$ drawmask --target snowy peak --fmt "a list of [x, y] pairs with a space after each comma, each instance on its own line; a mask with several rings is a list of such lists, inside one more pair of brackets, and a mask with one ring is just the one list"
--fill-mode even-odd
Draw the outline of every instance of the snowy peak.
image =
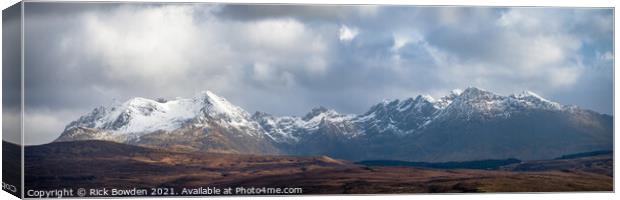
[[457, 96], [453, 93], [441, 99], [446, 101], [438, 101], [442, 104], [437, 107], [442, 108], [442, 115], [452, 115], [463, 116], [467, 118], [476, 117], [488, 118], [497, 117], [509, 117], [512, 113], [519, 112], [524, 112], [532, 110], [544, 110], [563, 111], [563, 106], [557, 103], [544, 99], [541, 96], [529, 91], [524, 91], [520, 93], [507, 96], [500, 95], [481, 89], [473, 87], [469, 87]]
[[419, 95], [413, 100], [412, 105], [412, 109], [413, 107], [416, 111], [420, 111], [422, 109], [427, 109], [435, 106], [435, 104], [437, 101], [429, 95]]
[[359, 116], [353, 120], [366, 130], [373, 129], [377, 132], [414, 132], [439, 119], [463, 119], [467, 120], [476, 119], [491, 119], [496, 117], [505, 118], [509, 117], [513, 114], [523, 112], [527, 112], [535, 110], [556, 111], [563, 111], [566, 107], [554, 102], [549, 101], [534, 93], [529, 91], [525, 91], [521, 93], [507, 96], [499, 95], [486, 90], [474, 87], [469, 87], [464, 90], [457, 89], [453, 90], [447, 95], [436, 100], [428, 95], [419, 95], [414, 98], [409, 98], [401, 100], [384, 101], [373, 106], [364, 114]]
[[434, 106], [437, 101], [429, 95], [419, 95], [414, 98], [409, 98], [402, 100], [393, 100], [391, 101], [385, 100], [382, 102], [371, 107], [371, 109], [361, 116], [378, 115], [384, 115], [392, 113], [415, 112], [420, 112], [421, 110], [428, 109]]
[[195, 96], [192, 100], [198, 105], [200, 114], [195, 118], [193, 120], [193, 126], [203, 126], [207, 127], [213, 124], [233, 132], [240, 132], [247, 135], [262, 137], [264, 132], [258, 123], [251, 119], [251, 115], [243, 109], [231, 103], [224, 98], [220, 97], [209, 91], [204, 91]]
[[484, 110], [499, 109], [551, 109], [558, 110], [563, 107], [558, 103], [550, 101], [533, 92], [525, 90], [525, 91], [507, 96], [503, 96], [481, 89], [473, 87], [469, 87], [457, 95], [453, 92], [449, 95], [441, 99], [451, 99], [454, 103], [447, 101], [449, 105], [470, 107], [471, 108]]
[[336, 112], [332, 110], [328, 110], [327, 108], [320, 106], [321, 107], [314, 108], [302, 118], [304, 121], [308, 121], [314, 118], [323, 116], [335, 113]]
[[431, 118], [438, 110], [435, 104], [437, 101], [428, 95], [419, 95], [414, 98], [409, 98], [402, 100], [385, 101], [381, 103], [374, 105], [369, 111], [362, 115], [355, 118], [354, 122], [358, 124], [366, 134], [375, 134], [392, 133], [401, 135], [411, 132], [429, 121]]
[[517, 93], [510, 95], [516, 98], [524, 98], [531, 97], [544, 100], [547, 101], [547, 100], [543, 98], [539, 95], [531, 91], [525, 90], [520, 93]]
[[515, 94], [510, 95], [510, 98], [512, 98], [523, 103], [524, 104], [530, 107], [545, 109], [557, 110], [562, 109], [562, 105], [558, 103], [548, 100], [533, 92], [529, 91], [523, 91], [523, 92]]
[[434, 102], [436, 101], [432, 96], [428, 95], [418, 95], [415, 99], [415, 101], [417, 101]]
[[469, 87], [464, 90], [457, 89], [453, 90], [447, 95], [436, 99], [428, 95], [419, 95], [415, 97], [401, 100], [386, 100], [371, 107], [368, 111], [361, 115], [348, 115], [339, 113], [335, 110], [322, 107], [315, 108], [302, 117], [290, 116], [277, 117], [263, 112], [257, 112], [252, 115], [225, 99], [209, 91], [203, 91], [188, 99], [179, 98], [172, 100], [154, 100], [137, 97], [113, 106], [100, 107], [72, 122], [66, 127], [65, 132], [77, 128], [82, 128], [86, 130], [101, 130], [113, 136], [118, 135], [137, 136], [158, 131], [168, 132], [178, 130], [184, 127], [202, 128], [209, 129], [213, 126], [228, 132], [241, 133], [253, 136], [267, 136], [277, 143], [293, 143], [298, 141], [302, 138], [328, 129], [332, 130], [339, 130], [343, 135], [356, 136], [367, 134], [392, 132], [400, 135], [417, 132], [423, 129], [428, 125], [441, 120], [466, 119], [491, 119], [495, 117], [506, 118], [517, 112], [525, 112], [533, 110], [545, 110], [558, 111], [569, 110], [573, 112], [580, 109], [574, 107], [561, 105], [543, 98], [535, 93], [527, 91], [507, 96], [498, 95], [485, 90], [473, 87]]
[[274, 116], [268, 113], [259, 111], [257, 111], [253, 114], [252, 114], [251, 118], [254, 119], [273, 118], [274, 118]]
[[137, 134], [158, 131], [172, 131], [192, 122], [197, 126], [203, 126], [207, 124], [199, 124], [215, 121], [222, 123], [228, 127], [252, 127], [248, 113], [242, 109], [232, 104], [225, 99], [220, 97], [209, 91], [205, 91], [199, 93], [190, 99], [178, 98], [174, 100], [164, 101], [159, 101], [138, 97], [130, 99], [127, 101], [113, 106], [96, 108], [90, 113], [69, 124], [66, 128], [65, 131], [78, 127], [99, 129], [116, 133], [132, 133]]
[[[546, 99], [530, 91], [504, 96], [473, 87], [462, 90], [453, 90], [445, 96], [436, 99], [426, 94], [400, 100], [384, 101], [373, 106], [362, 115], [346, 115], [324, 107], [315, 108], [302, 117], [292, 116], [275, 116], [262, 112], [251, 114], [209, 91], [201, 92], [190, 98], [178, 98], [173, 100], [136, 98], [111, 106], [96, 108], [68, 125], [57, 141], [94, 140], [104, 140], [164, 148], [180, 148], [190, 150], [235, 153], [270, 154], [287, 153], [291, 154], [334, 155], [352, 159], [400, 159], [436, 161], [443, 160], [464, 159], [462, 151], [474, 149], [467, 159], [475, 160], [501, 157], [509, 154], [497, 150], [505, 150], [512, 155], [520, 155], [531, 158], [537, 158], [542, 155], [532, 149], [542, 152], [549, 146], [566, 146], [566, 140], [557, 141], [557, 137], [575, 139], [574, 148], [581, 151], [584, 146], [596, 150], [613, 146], [606, 140], [601, 143], [601, 139], [613, 136], [613, 122], [611, 117], [571, 106], [564, 106]], [[481, 145], [480, 137], [497, 139]], [[513, 144], [514, 141], [522, 142], [515, 148], [506, 148], [506, 144]], [[595, 131], [604, 136], [595, 136], [589, 130]], [[502, 134], [501, 137], [489, 137], [490, 134]], [[527, 139], [528, 134], [536, 137]], [[488, 150], [479, 148], [488, 146]]]
[[332, 109], [328, 109], [324, 107], [319, 107], [313, 109], [301, 119], [305, 122], [303, 126], [308, 129], [316, 129], [322, 123], [330, 123], [334, 122], [336, 123], [348, 120], [354, 117], [355, 116], [349, 115], [341, 114]]
[[276, 117], [270, 114], [263, 112], [255, 112], [252, 116], [252, 120], [256, 121], [262, 128], [267, 136], [279, 143], [292, 143], [298, 141], [299, 138], [295, 136], [295, 132], [303, 126], [303, 122], [300, 118], [296, 117]]
[[[305, 136], [313, 134], [319, 131], [323, 127], [347, 127], [352, 125], [351, 120], [355, 115], [347, 115], [338, 113], [334, 110], [323, 107], [317, 107], [303, 117], [286, 116], [278, 117], [262, 112], [257, 112], [252, 116], [252, 120], [256, 120], [265, 131], [268, 136], [278, 143], [295, 143]], [[341, 134], [355, 134], [346, 131]]]
[[448, 108], [452, 107], [453, 108], [469, 109], [482, 110], [490, 110], [495, 108], [503, 99], [503, 97], [484, 90], [473, 87], [469, 87], [461, 93], [457, 97], [453, 99]]
[[173, 122], [183, 121], [195, 116], [196, 111], [193, 107], [191, 103], [184, 100], [169, 101], [162, 103], [156, 101], [143, 98], [133, 98], [120, 104], [108, 107], [100, 107], [95, 109], [87, 115], [80, 118], [67, 126], [66, 130], [78, 127], [103, 129], [108, 131], [124, 133], [163, 130], [168, 130], [177, 128], [178, 123], [168, 123]]
[[438, 100], [434, 102], [435, 107], [439, 109], [444, 109], [454, 101], [454, 99], [463, 93], [463, 90], [459, 89], [455, 89], [451, 91], [450, 94], [442, 97]]
[[[458, 99], [467, 100], [467, 101], [478, 100], [484, 100], [495, 99], [500, 98], [500, 96], [485, 90], [474, 87], [469, 87], [463, 91], [459, 94], [458, 95]], [[451, 94], [455, 94], [457, 93], [453, 93]]]
[[415, 99], [411, 98], [407, 98], [407, 99], [401, 101], [397, 100], [394, 101], [394, 108], [399, 111], [405, 111], [411, 109], [411, 108], [416, 106], [417, 103], [421, 101], [425, 101], [424, 99], [419, 96]]
[[222, 97], [220, 97], [209, 91], [204, 91], [197, 94], [193, 99], [196, 103], [200, 103], [199, 104], [203, 113], [208, 116], [217, 115], [223, 115], [234, 118], [245, 118], [249, 117], [249, 113], [248, 113], [243, 109], [239, 107], [234, 105]]
[[459, 88], [451, 90], [450, 95], [457, 96], [461, 94], [462, 92], [463, 94], [463, 90], [461, 89], [457, 89]]

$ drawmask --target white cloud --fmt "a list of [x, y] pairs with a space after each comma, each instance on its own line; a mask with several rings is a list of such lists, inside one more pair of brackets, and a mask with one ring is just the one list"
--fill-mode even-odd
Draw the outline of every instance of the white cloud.
[[[322, 35], [309, 28], [304, 24], [292, 18], [282, 18], [251, 21], [222, 21], [211, 11], [216, 9], [208, 9], [192, 6], [157, 6], [138, 9], [133, 6], [123, 6], [108, 13], [88, 13], [82, 21], [82, 33], [78, 39], [70, 39], [74, 44], [84, 43], [87, 48], [83, 49], [89, 58], [99, 61], [107, 79], [120, 85], [124, 84], [142, 92], [144, 96], [159, 95], [190, 95], [197, 90], [208, 89], [223, 93], [220, 95], [233, 95], [245, 80], [244, 67], [253, 66], [255, 80], [285, 81], [292, 85], [296, 76], [319, 75], [324, 74], [328, 66], [325, 56], [328, 50]], [[128, 90], [127, 86], [110, 89], [111, 85], [100, 85], [100, 89], [114, 94], [114, 90]], [[179, 85], [188, 89], [178, 91]], [[199, 13], [202, 18], [195, 18]]]
[[596, 52], [597, 58], [604, 61], [612, 61], [614, 58], [614, 54], [609, 51], [606, 52], [601, 54], [600, 52]]
[[243, 38], [247, 38], [250, 43], [250, 46], [261, 48], [266, 48], [267, 50], [288, 51], [294, 51], [300, 47], [296, 45], [307, 39], [312, 39], [305, 33], [309, 32], [303, 24], [293, 19], [271, 19], [258, 21], [253, 23], [249, 23], [245, 26], [243, 26], [245, 34]]
[[254, 77], [258, 80], [262, 80], [263, 81], [272, 79], [274, 71], [273, 68], [263, 63], [255, 63], [253, 66], [254, 73]]
[[14, 111], [7, 109], [9, 107], [5, 107], [2, 113], [2, 139], [16, 144], [20, 144], [21, 142], [21, 116], [19, 111]]
[[393, 39], [393, 45], [392, 50], [396, 51], [405, 45], [410, 42], [410, 38], [405, 36], [397, 35], [395, 35]]
[[192, 7], [170, 6], [164, 7], [154, 7], [137, 10], [130, 7], [123, 7], [107, 15], [94, 14], [86, 16], [83, 24], [84, 34], [81, 42], [85, 42], [88, 48], [84, 49], [89, 56], [99, 59], [105, 63], [107, 76], [112, 79], [123, 80], [147, 80], [157, 77], [163, 79], [177, 79], [185, 76], [186, 69], [190, 64], [186, 56], [193, 54], [194, 49], [189, 47], [195, 46], [195, 42], [199, 35], [199, 31], [192, 21]]
[[[582, 48], [587, 38], [580, 37], [569, 28], [573, 27], [571, 19], [564, 13], [558, 13], [558, 10], [517, 8], [504, 10], [494, 18], [482, 18], [474, 24], [468, 24], [448, 23], [449, 28], [446, 33], [440, 33], [440, 38], [434, 38], [428, 44], [420, 43], [432, 57], [437, 70], [433, 73], [440, 74], [439, 80], [445, 84], [455, 87], [466, 85], [475, 85], [500, 92], [507, 92], [516, 91], [523, 87], [547, 93], [569, 89], [577, 84], [584, 71]], [[460, 12], [443, 12], [446, 18], [456, 20], [453, 16]], [[457, 32], [463, 30], [468, 30], [462, 26], [477, 27], [477, 32]], [[429, 37], [434, 37], [436, 33], [421, 29], [422, 33]], [[471, 16], [459, 16], [472, 21]], [[457, 30], [456, 33], [448, 30]]]
[[357, 28], [353, 27], [349, 27], [345, 25], [342, 25], [339, 30], [339, 37], [340, 41], [345, 42], [349, 42], [351, 41], [358, 35], [359, 31]]
[[546, 73], [550, 74], [550, 84], [555, 87], [568, 87], [574, 85], [579, 77], [582, 73], [582, 69], [578, 67], [572, 66], [574, 67], [569, 67], [557, 68], [550, 70]]
[[[53, 96], [54, 102], [40, 100], [36, 106], [51, 108], [49, 112], [33, 113], [33, 119], [45, 122], [36, 131], [57, 135], [61, 127], [78, 116], [71, 114], [55, 115], [56, 111], [71, 110], [83, 113], [112, 99], [123, 100], [136, 96], [151, 98], [162, 97], [190, 96], [199, 90], [210, 89], [251, 112], [256, 110], [282, 114], [302, 114], [314, 106], [327, 106], [343, 112], [359, 113], [384, 98], [401, 98], [428, 92], [440, 96], [457, 87], [476, 86], [502, 93], [508, 93], [525, 89], [539, 91], [544, 95], [569, 90], [579, 85], [592, 84], [594, 88], [605, 82], [584, 82], [583, 73], [600, 73], [589, 77], [604, 77], [596, 80], [613, 80], [607, 71], [596, 72], [588, 71], [592, 63], [612, 69], [612, 11], [542, 8], [464, 8], [348, 6], [338, 7], [298, 7], [294, 10], [282, 9], [228, 10], [239, 16], [222, 15], [222, 6], [182, 4], [152, 5], [131, 4], [90, 10], [59, 17], [55, 14], [40, 14], [40, 18], [28, 18], [26, 36], [40, 40], [29, 43], [28, 57], [33, 58], [28, 67], [41, 72], [32, 91], [55, 91], [42, 96]], [[578, 98], [592, 100], [589, 96], [566, 95], [565, 99]]]

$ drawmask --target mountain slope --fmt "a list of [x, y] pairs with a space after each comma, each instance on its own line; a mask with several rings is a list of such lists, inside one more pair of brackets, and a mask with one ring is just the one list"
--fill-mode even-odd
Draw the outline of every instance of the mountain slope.
[[273, 144], [273, 140], [266, 136], [259, 124], [252, 120], [247, 112], [211, 92], [207, 91], [201, 93], [190, 99], [179, 99], [160, 102], [142, 98], [135, 98], [118, 105], [96, 108], [90, 113], [69, 124], [61, 135], [56, 141], [91, 140], [106, 140], [140, 145], [205, 151], [210, 152], [243, 153], [276, 154], [281, 153]]
[[427, 96], [420, 96], [403, 100], [385, 101], [370, 108], [367, 112], [343, 123], [353, 124], [344, 131], [340, 131], [336, 128], [326, 128], [319, 132], [309, 131], [293, 145], [289, 153], [308, 155], [322, 154], [352, 160], [385, 159], [434, 162], [516, 158], [526, 160], [549, 159], [562, 155], [578, 152], [612, 149], [613, 120], [611, 116], [600, 114], [573, 106], [564, 106], [541, 97], [533, 92], [525, 91], [521, 93], [503, 96], [476, 88], [468, 88], [464, 90], [455, 90], [448, 95], [437, 100]]
[[426, 95], [401, 100], [385, 101], [377, 104], [361, 115], [347, 115], [323, 107], [315, 108], [303, 117], [289, 116], [278, 117], [258, 111], [253, 115], [210, 92], [203, 92], [190, 99], [179, 99], [168, 101], [156, 101], [140, 98], [135, 98], [118, 105], [98, 108], [68, 125], [57, 141], [88, 140], [92, 139], [113, 141], [131, 144], [179, 149], [191, 151], [261, 154], [324, 155], [350, 160], [380, 160], [385, 159], [432, 162], [517, 158], [523, 160], [549, 159], [572, 153], [612, 149], [613, 121], [611, 116], [553, 102], [529, 91], [505, 96], [471, 87], [464, 90], [453, 90], [449, 95], [436, 99]]

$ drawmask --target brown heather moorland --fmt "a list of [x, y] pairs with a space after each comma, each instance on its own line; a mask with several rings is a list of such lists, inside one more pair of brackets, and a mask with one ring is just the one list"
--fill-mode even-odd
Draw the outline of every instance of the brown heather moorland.
[[116, 188], [130, 188], [173, 187], [177, 192], [182, 188], [211, 187], [297, 187], [303, 188], [303, 194], [352, 194], [427, 193], [491, 192], [551, 192], [574, 191], [613, 191], [613, 161], [611, 155], [600, 155], [570, 159], [524, 162], [510, 165], [494, 170], [452, 169], [438, 169], [396, 166], [365, 166], [324, 156], [277, 156], [184, 152], [142, 147], [103, 141], [77, 141], [75, 142], [59, 142], [43, 145], [26, 147], [25, 168], [26, 189], [87, 188], [111, 187]]

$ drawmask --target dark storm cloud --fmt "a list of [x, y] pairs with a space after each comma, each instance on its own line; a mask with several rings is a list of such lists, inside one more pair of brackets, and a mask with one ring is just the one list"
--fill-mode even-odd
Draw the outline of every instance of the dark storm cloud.
[[245, 5], [233, 4], [80, 4], [60, 5], [48, 3], [28, 3], [26, 7], [26, 88], [27, 121], [43, 125], [31, 131], [38, 137], [29, 138], [31, 144], [46, 142], [56, 137], [67, 123], [96, 107], [138, 96], [150, 98], [190, 97], [200, 90], [211, 90], [251, 112], [263, 111], [281, 115], [302, 115], [314, 106], [327, 106], [346, 113], [362, 113], [372, 105], [384, 99], [404, 98], [426, 93], [438, 98], [452, 89], [477, 86], [506, 95], [524, 90], [532, 90], [554, 101], [573, 104], [605, 113], [611, 113], [612, 101], [612, 10], [608, 9], [449, 7]]
[[2, 37], [2, 102], [2, 140], [18, 144], [22, 144], [21, 131], [21, 94], [21, 36], [20, 32], [21, 24], [21, 7], [18, 5], [14, 5], [2, 11], [2, 26], [3, 30]]
[[63, 2], [51, 3], [39, 2], [41, 3], [33, 2], [29, 2], [24, 9], [29, 13], [29, 17], [34, 18], [43, 18], [56, 17], [60, 16], [67, 17], [75, 16], [78, 14], [88, 12], [103, 12], [118, 8], [121, 5], [113, 3], [85, 3]]
[[369, 15], [375, 15], [377, 11], [377, 7], [372, 5], [355, 6], [337, 5], [283, 5], [275, 4], [271, 5], [267, 4], [246, 5], [242, 4], [231, 4], [229, 5], [222, 5], [217, 14], [224, 18], [228, 18], [237, 20], [252, 21], [274, 18], [278, 18], [289, 17], [298, 19], [304, 21], [318, 21], [316, 22], [327, 21], [331, 23], [341, 21], [347, 21], [356, 19], [365, 18]]

